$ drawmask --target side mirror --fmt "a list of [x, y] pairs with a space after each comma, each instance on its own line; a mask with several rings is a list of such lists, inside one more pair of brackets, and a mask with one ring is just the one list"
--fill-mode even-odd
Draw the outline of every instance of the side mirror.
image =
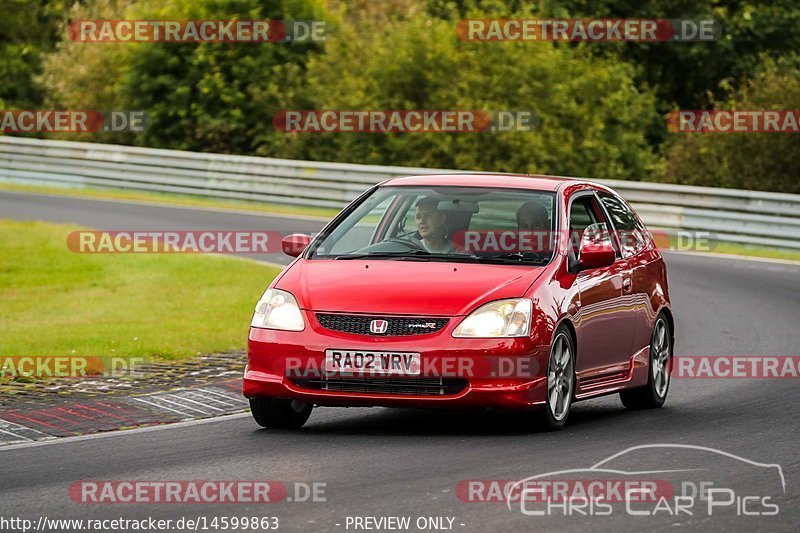
[[312, 237], [306, 234], [290, 234], [282, 239], [281, 243], [283, 252], [287, 255], [293, 257], [298, 257], [312, 241]]
[[579, 254], [579, 262], [582, 270], [589, 269], [606, 267], [612, 265], [616, 259], [616, 253], [611, 243], [607, 240], [595, 241], [597, 240], [588, 240], [581, 243]]

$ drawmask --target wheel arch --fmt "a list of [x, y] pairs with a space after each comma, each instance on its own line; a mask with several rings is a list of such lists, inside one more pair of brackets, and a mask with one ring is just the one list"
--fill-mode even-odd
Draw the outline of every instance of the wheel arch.
[[670, 329], [670, 335], [673, 347], [674, 345], [675, 333], [674, 318], [671, 310], [668, 306], [663, 306], [659, 311], [657, 316], [662, 314], [665, 316], [668, 325]]
[[575, 359], [574, 363], [577, 363], [577, 355], [578, 351], [577, 346], [577, 336], [575, 326], [569, 318], [565, 316], [555, 327], [553, 330], [553, 337], [551, 340], [551, 345], [555, 337], [556, 333], [563, 325], [569, 333], [572, 340], [573, 346], [573, 355]]

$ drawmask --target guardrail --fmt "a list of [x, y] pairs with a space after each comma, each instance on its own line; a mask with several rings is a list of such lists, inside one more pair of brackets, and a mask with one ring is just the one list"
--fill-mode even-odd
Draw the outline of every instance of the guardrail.
[[[454, 170], [331, 163], [191, 152], [101, 144], [0, 136], [0, 181], [65, 187], [122, 189], [176, 193], [220, 198], [253, 200], [299, 206], [341, 208], [369, 186], [391, 177], [405, 175], [459, 172]], [[800, 249], [800, 195], [612, 180], [596, 180], [612, 187], [633, 204], [648, 226], [711, 233], [716, 240], [787, 248]]]

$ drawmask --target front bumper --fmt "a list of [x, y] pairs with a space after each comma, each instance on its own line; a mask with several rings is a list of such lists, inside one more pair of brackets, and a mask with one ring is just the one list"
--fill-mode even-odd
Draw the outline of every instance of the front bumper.
[[[244, 374], [243, 395], [249, 398], [262, 397], [291, 398], [328, 406], [489, 407], [524, 409], [544, 404], [546, 397], [546, 371], [550, 345], [538, 343], [529, 338], [495, 339], [465, 339], [452, 337], [453, 321], [440, 332], [425, 335], [386, 337], [348, 334], [324, 329], [306, 312], [307, 326], [303, 332], [292, 332], [251, 328], [248, 340], [248, 363]], [[346, 387], [330, 390], [319, 389], [319, 382], [337, 378], [324, 373], [325, 353], [327, 349], [397, 352], [417, 352], [421, 354], [421, 377], [430, 382], [434, 377], [452, 385], [437, 393], [382, 392], [351, 391]], [[366, 377], [379, 380], [383, 377], [349, 374], [350, 378], [357, 380]], [[393, 376], [392, 381], [396, 383], [405, 378]]]

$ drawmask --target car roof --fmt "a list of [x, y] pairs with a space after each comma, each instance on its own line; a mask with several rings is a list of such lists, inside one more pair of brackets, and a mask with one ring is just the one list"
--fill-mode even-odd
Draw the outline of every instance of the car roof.
[[[502, 188], [529, 189], [534, 190], [555, 191], [563, 184], [567, 182], [573, 184], [589, 184], [589, 182], [575, 178], [539, 175], [488, 173], [471, 173], [469, 174], [441, 174], [419, 175], [393, 178], [382, 182], [380, 186], [488, 186]], [[599, 184], [592, 183], [592, 187]]]

